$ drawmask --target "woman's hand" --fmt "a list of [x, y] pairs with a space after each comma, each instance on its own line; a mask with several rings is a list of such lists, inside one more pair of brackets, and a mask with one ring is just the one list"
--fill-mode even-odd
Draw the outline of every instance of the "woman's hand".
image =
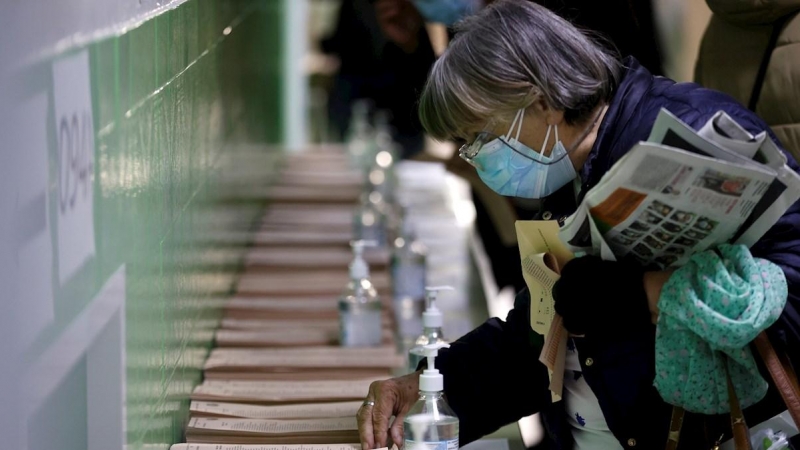
[[[405, 415], [417, 400], [419, 389], [419, 377], [422, 371], [418, 371], [411, 374], [387, 380], [372, 382], [365, 403], [359, 410], [357, 414], [358, 427], [363, 450], [369, 450], [387, 446], [387, 437], [389, 432], [394, 443], [401, 447], [403, 442], [403, 423]], [[389, 421], [392, 415], [396, 417], [389, 430]], [[375, 402], [371, 407], [366, 402]]]
[[584, 256], [570, 261], [563, 267], [560, 278], [554, 286], [552, 291], [555, 303], [555, 310], [563, 318], [565, 328], [574, 335], [580, 335], [598, 333], [614, 333], [652, 322], [657, 315], [657, 302], [661, 287], [668, 277], [662, 278], [661, 272], [653, 272], [646, 276], [642, 267], [622, 262], [605, 261], [595, 256]]

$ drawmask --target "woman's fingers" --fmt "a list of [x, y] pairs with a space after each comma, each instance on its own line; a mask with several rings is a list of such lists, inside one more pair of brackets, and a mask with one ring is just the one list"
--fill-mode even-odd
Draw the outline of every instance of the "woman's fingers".
[[396, 407], [398, 397], [395, 384], [392, 379], [380, 382], [379, 394], [376, 399], [374, 407], [372, 409], [372, 425], [374, 436], [374, 441], [376, 448], [386, 447], [389, 427], [389, 422], [393, 411]]
[[403, 411], [402, 413], [396, 415], [393, 423], [390, 429], [390, 433], [393, 443], [399, 447], [403, 446], [404, 440], [404, 419], [407, 411]]
[[[365, 404], [360, 407], [356, 414], [359, 432], [359, 436], [361, 441], [363, 450], [370, 450], [376, 448], [374, 437], [373, 428], [372, 413], [374, 406], [369, 406]], [[376, 385], [381, 382], [373, 382], [370, 386], [366, 401], [375, 401], [376, 395]]]

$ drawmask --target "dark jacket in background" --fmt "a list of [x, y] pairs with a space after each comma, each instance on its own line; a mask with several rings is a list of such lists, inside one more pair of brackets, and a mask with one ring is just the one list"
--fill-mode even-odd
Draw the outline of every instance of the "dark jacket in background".
[[[765, 56], [769, 59], [756, 103], [755, 110], [772, 128], [784, 145], [796, 158], [800, 156], [800, 0], [706, 0], [713, 13], [702, 40], [695, 72], [695, 81], [704, 86], [726, 92], [744, 104], [749, 105], [759, 69]], [[768, 48], [774, 31], [776, 33], [773, 48]]]
[[[529, 320], [530, 297], [523, 291], [505, 322], [493, 318], [439, 352], [437, 365], [444, 375], [446, 396], [460, 420], [460, 438], [463, 445], [530, 414], [541, 412], [544, 424], [555, 448], [569, 450], [574, 445], [562, 402], [551, 403], [546, 369], [538, 360], [543, 340], [531, 331]], [[632, 324], [630, 329], [607, 335], [587, 336], [577, 344], [583, 375], [597, 397], [609, 427], [624, 448], [651, 449], [664, 448], [672, 407], [663, 402], [653, 386], [655, 327], [648, 323]], [[600, 126], [595, 144], [581, 172], [583, 195], [638, 141], [646, 140], [660, 109], [666, 108], [693, 128], [699, 129], [718, 111], [723, 110], [754, 135], [768, 127], [763, 121], [729, 96], [688, 83], [676, 83], [666, 78], [654, 77], [633, 58], [626, 58], [624, 77]], [[754, 256], [768, 259], [782, 267], [788, 280], [789, 296], [783, 315], [768, 331], [778, 351], [787, 351], [792, 361], [799, 361], [800, 345], [800, 203], [793, 205], [774, 227], [751, 249]], [[709, 416], [704, 426], [700, 416], [689, 414], [684, 423], [681, 449], [708, 448], [730, 424], [728, 416]], [[556, 220], [575, 212], [575, 201], [570, 185], [543, 201], [541, 214], [549, 213]], [[748, 423], [756, 424], [784, 410], [784, 406], [772, 387], [766, 399], [745, 411]], [[787, 154], [790, 166], [797, 171], [797, 162]], [[708, 442], [702, 444], [708, 426]], [[586, 358], [592, 358], [593, 364], [586, 366]], [[599, 297], [596, 301], [614, 301]]]

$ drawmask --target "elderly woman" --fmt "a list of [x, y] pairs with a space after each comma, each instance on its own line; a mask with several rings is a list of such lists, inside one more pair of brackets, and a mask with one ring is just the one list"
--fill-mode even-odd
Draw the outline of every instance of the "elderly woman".
[[[651, 75], [634, 58], [618, 59], [613, 53], [549, 11], [530, 2], [499, 1], [460, 24], [456, 38], [434, 66], [420, 101], [420, 118], [433, 138], [462, 142], [461, 156], [475, 165], [483, 182], [502, 195], [544, 199], [540, 218], [562, 221], [575, 210], [577, 203], [635, 143], [647, 139], [660, 108], [665, 108], [697, 130], [719, 111], [724, 111], [753, 135], [769, 129], [763, 121], [725, 94]], [[671, 272], [649, 272], [620, 263], [585, 257], [568, 262], [554, 291], [556, 307], [572, 337], [569, 344], [563, 401], [551, 401], [547, 369], [538, 361], [543, 339], [531, 331], [529, 320], [530, 298], [527, 292], [520, 293], [505, 322], [493, 318], [440, 352], [437, 365], [444, 375], [447, 399], [459, 418], [462, 446], [522, 417], [539, 412], [555, 449], [665, 448], [672, 409], [654, 388], [656, 328], [660, 293]], [[795, 204], [751, 250], [753, 256], [775, 263], [788, 285], [788, 299], [767, 331], [774, 345], [796, 362], [800, 345], [800, 204]], [[374, 384], [357, 416], [364, 449], [386, 446], [389, 434], [394, 442], [403, 442], [402, 419], [417, 397], [419, 372]], [[684, 421], [681, 448], [709, 448], [730, 436], [729, 416], [688, 415]], [[744, 412], [752, 426], [784, 410], [782, 403], [772, 388], [765, 398]], [[797, 170], [797, 163], [787, 154], [790, 167]]]

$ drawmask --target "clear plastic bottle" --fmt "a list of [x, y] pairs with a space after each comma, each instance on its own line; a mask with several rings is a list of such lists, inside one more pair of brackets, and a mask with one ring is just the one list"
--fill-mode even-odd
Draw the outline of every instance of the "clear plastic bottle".
[[421, 335], [417, 337], [412, 347], [409, 351], [408, 366], [410, 372], [416, 371], [419, 364], [426, 356], [426, 348], [433, 346], [447, 345], [442, 332], [443, 318], [441, 312], [436, 306], [436, 300], [439, 292], [443, 290], [455, 290], [449, 286], [439, 286], [437, 287], [425, 287], [426, 295], [426, 307], [425, 311], [422, 315], [423, 327], [423, 331]]
[[404, 450], [457, 450], [459, 446], [459, 420], [444, 398], [443, 387], [443, 377], [435, 367], [434, 362], [440, 348], [447, 347], [447, 344], [441, 343], [427, 346], [425, 350], [428, 361], [428, 367], [420, 377], [419, 384], [420, 388], [419, 399], [408, 412], [404, 421]]
[[351, 161], [351, 165], [358, 170], [363, 171], [365, 165], [372, 156], [373, 150], [374, 131], [369, 121], [369, 103], [365, 101], [359, 101], [353, 104], [351, 120], [346, 139], [346, 147]]
[[[377, 146], [376, 148], [376, 152], [383, 150], [393, 151], [392, 144], [393, 146], [393, 139], [391, 129], [390, 120], [391, 112], [384, 110], [379, 110], [375, 112], [374, 123], [374, 132], [375, 142]], [[395, 159], [396, 162], [396, 154], [392, 154]]]
[[375, 242], [375, 246], [381, 248], [385, 248], [388, 242], [387, 227], [387, 206], [383, 200], [382, 194], [374, 190], [362, 192], [359, 205], [354, 212], [353, 227], [354, 237], [359, 240], [367, 240]]
[[423, 243], [418, 240], [410, 222], [404, 220], [401, 227], [402, 231], [399, 236], [394, 239], [391, 264], [393, 281], [393, 295], [395, 299], [404, 298], [410, 298], [421, 303], [425, 298], [426, 275], [426, 255], [427, 251]]
[[381, 302], [376, 290], [369, 279], [369, 268], [363, 258], [363, 251], [365, 246], [371, 246], [371, 242], [360, 240], [351, 243], [355, 257], [350, 265], [350, 279], [339, 301], [340, 331], [340, 344], [345, 347], [354, 347], [377, 346], [381, 344], [382, 336]]

